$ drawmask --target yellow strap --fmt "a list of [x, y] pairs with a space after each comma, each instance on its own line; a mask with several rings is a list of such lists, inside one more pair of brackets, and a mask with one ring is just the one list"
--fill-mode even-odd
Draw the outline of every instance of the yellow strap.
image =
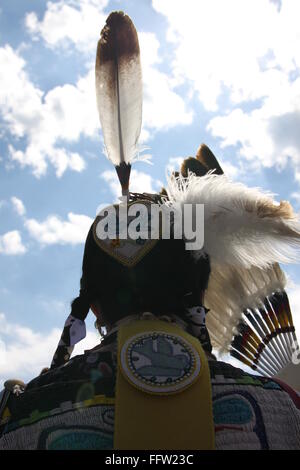
[[163, 450], [180, 449], [184, 450], [197, 449], [214, 449], [214, 429], [209, 366], [204, 352], [199, 341], [174, 324], [156, 320], [141, 320], [121, 327], [118, 333], [118, 365], [116, 389], [114, 449], [144, 449]]

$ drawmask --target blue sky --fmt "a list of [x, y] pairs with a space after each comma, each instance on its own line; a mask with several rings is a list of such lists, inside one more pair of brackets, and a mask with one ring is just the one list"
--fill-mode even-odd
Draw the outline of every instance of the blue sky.
[[[16, 376], [26, 381], [49, 365], [72, 299], [78, 294], [84, 240], [99, 205], [113, 202], [117, 196], [117, 185], [113, 167], [103, 154], [103, 142], [96, 106], [94, 87], [94, 64], [96, 47], [100, 32], [110, 11], [122, 9], [131, 16], [139, 32], [144, 80], [144, 102], [141, 144], [149, 148], [153, 165], [136, 162], [132, 177], [132, 191], [157, 191], [164, 182], [166, 167], [178, 167], [182, 158], [194, 155], [202, 141], [210, 146], [230, 178], [277, 193], [277, 198], [290, 200], [296, 212], [300, 210], [300, 52], [300, 1], [239, 0], [131, 0], [125, 1], [93, 0], [35, 1], [2, 0], [0, 8], [0, 332], [0, 381]], [[296, 324], [300, 325], [300, 268], [296, 265], [284, 268], [289, 277], [289, 292]], [[88, 338], [75, 351], [80, 352], [94, 345], [98, 339], [90, 317]]]

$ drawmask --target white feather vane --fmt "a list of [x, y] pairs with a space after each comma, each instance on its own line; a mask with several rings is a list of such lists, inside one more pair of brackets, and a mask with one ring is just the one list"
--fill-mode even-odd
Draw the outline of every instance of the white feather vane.
[[103, 29], [98, 44], [96, 60], [96, 94], [98, 110], [108, 157], [115, 166], [123, 162], [130, 163], [137, 153], [137, 145], [141, 129], [142, 117], [142, 75], [139, 44], [136, 30], [130, 18], [122, 12], [113, 12], [109, 16]]
[[115, 166], [122, 188], [122, 194], [128, 194], [131, 163], [138, 155], [138, 140], [141, 132], [142, 116], [142, 74], [139, 45], [137, 33], [133, 23], [129, 17], [122, 12], [114, 12], [109, 15], [102, 31], [97, 50], [95, 72], [96, 93], [97, 103], [107, 156]]
[[195, 256], [201, 256], [203, 251], [209, 255], [212, 262], [218, 264], [250, 269], [252, 267], [266, 268], [277, 262], [287, 263], [300, 261], [300, 224], [288, 202], [275, 203], [270, 193], [254, 188], [249, 188], [240, 183], [232, 182], [224, 175], [215, 175], [210, 173], [200, 178], [189, 172], [188, 178], [170, 176], [168, 180], [167, 192], [169, 200], [169, 205], [183, 208], [183, 204], [204, 204], [204, 246], [202, 251], [195, 252]]

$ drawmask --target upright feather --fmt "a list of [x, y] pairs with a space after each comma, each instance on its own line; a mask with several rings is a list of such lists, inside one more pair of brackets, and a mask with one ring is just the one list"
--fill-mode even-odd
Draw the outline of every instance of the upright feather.
[[122, 194], [128, 194], [131, 163], [137, 153], [137, 145], [141, 130], [142, 114], [142, 76], [139, 44], [136, 30], [130, 18], [122, 12], [114, 12], [109, 15], [102, 31], [97, 49], [95, 73], [96, 77], [96, 94], [98, 110], [108, 157], [115, 166], [122, 188]]

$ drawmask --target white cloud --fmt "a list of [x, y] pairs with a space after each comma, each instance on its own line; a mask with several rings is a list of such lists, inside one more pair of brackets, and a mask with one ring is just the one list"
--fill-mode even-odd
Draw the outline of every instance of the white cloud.
[[[28, 327], [18, 324], [10, 323], [4, 314], [0, 312], [0, 391], [4, 381], [13, 378], [18, 378], [26, 382], [38, 375], [44, 367], [49, 367], [58, 343], [62, 330], [58, 328], [53, 328], [47, 333], [43, 333], [35, 331]], [[85, 349], [90, 349], [99, 343], [99, 334], [95, 331], [88, 330], [86, 338], [78, 344], [73, 352], [73, 356], [83, 353]]]
[[[94, 85], [94, 67], [92, 66], [86, 75], [80, 78], [75, 85], [67, 84], [55, 87], [45, 94], [32, 83], [26, 71], [26, 62], [8, 45], [0, 49], [0, 66], [7, 71], [0, 78], [0, 97], [1, 113], [9, 131], [15, 139], [25, 138], [26, 142], [25, 149], [9, 144], [8, 149], [11, 160], [19, 163], [21, 167], [30, 167], [37, 178], [45, 174], [49, 163], [55, 168], [57, 177], [61, 177], [67, 169], [80, 172], [85, 168], [85, 162], [77, 152], [71, 152], [64, 147], [63, 143], [77, 142], [82, 134], [92, 139], [100, 129], [96, 105]], [[142, 41], [148, 51], [145, 61], [144, 76], [145, 88], [143, 140], [150, 138], [152, 130], [164, 130], [170, 127], [191, 122], [192, 114], [186, 111], [183, 99], [173, 91], [167, 75], [160, 72], [148, 64], [157, 59], [155, 52], [157, 45], [152, 35], [142, 35]]]
[[4, 235], [0, 235], [0, 253], [7, 255], [16, 255], [23, 254], [27, 251], [25, 246], [23, 245], [20, 233], [16, 230], [5, 233]]
[[300, 192], [294, 192], [290, 194], [290, 197], [294, 200], [296, 205], [299, 206], [300, 206]]
[[[220, 112], [221, 103], [227, 102], [221, 114], [210, 121], [208, 129], [214, 137], [221, 137], [221, 146], [239, 145], [239, 154], [249, 160], [254, 167], [278, 165], [284, 166], [289, 155], [298, 167], [300, 159], [299, 123], [300, 107], [300, 32], [299, 26], [300, 4], [297, 0], [282, 0], [280, 9], [275, 2], [267, 0], [236, 0], [201, 2], [197, 0], [187, 0], [184, 4], [179, 0], [152, 0], [153, 7], [167, 18], [169, 25], [167, 37], [174, 48], [174, 59], [171, 65], [178, 83], [186, 83], [209, 111]], [[240, 105], [243, 101], [245, 106], [246, 112]], [[245, 105], [251, 101], [251, 109]]]
[[186, 105], [183, 99], [174, 89], [174, 85], [171, 78], [165, 73], [158, 70], [157, 65], [161, 63], [161, 59], [159, 55], [159, 43], [154, 33], [139, 33], [139, 39], [143, 72], [144, 95], [143, 110], [143, 124], [151, 137], [151, 130], [165, 130], [178, 125], [186, 125], [191, 123], [193, 118], [193, 112], [186, 110]]
[[19, 198], [15, 197], [11, 197], [11, 200], [13, 207], [17, 214], [21, 216], [25, 215], [26, 211], [25, 207], [23, 203]]
[[[296, 168], [299, 168], [300, 160], [300, 142], [299, 135], [300, 111], [300, 102], [299, 105], [299, 111], [293, 111], [296, 101], [291, 105], [287, 100], [285, 107], [277, 110], [268, 108], [269, 103], [267, 99], [263, 107], [247, 113], [238, 107], [224, 116], [218, 116], [210, 120], [207, 128], [213, 136], [221, 138], [221, 147], [240, 145], [239, 154], [250, 162], [254, 169], [255, 168], [276, 166], [280, 168], [285, 166], [289, 157], [291, 158]], [[300, 78], [289, 87], [298, 86], [299, 90], [295, 96], [300, 95]], [[287, 97], [288, 95], [282, 89], [281, 93]], [[272, 98], [269, 98], [271, 104]]]
[[[17, 137], [23, 137], [25, 133], [26, 128], [30, 127], [36, 119], [41, 118], [40, 113], [40, 107], [42, 92], [30, 82], [24, 69], [25, 65], [25, 61], [8, 45], [4, 47], [0, 48], [0, 59], [1, 69], [7, 71], [1, 75], [0, 82], [0, 95], [1, 111], [12, 133]], [[29, 108], [31, 112], [30, 116], [28, 113]]]
[[28, 13], [25, 18], [25, 24], [29, 33], [31, 33], [35, 39], [41, 37], [49, 47], [65, 47], [71, 44], [76, 46], [78, 50], [85, 52], [95, 51], [100, 32], [105, 23], [106, 15], [102, 12], [108, 3], [108, 0], [78, 0], [75, 2], [71, 0], [66, 0], [55, 2], [47, 2], [47, 8], [43, 18], [40, 22], [35, 12]]
[[144, 119], [143, 117], [144, 126], [148, 129], [151, 136], [151, 130], [159, 131], [163, 131], [179, 125], [187, 125], [192, 123], [193, 118], [193, 114], [191, 111], [187, 111], [184, 99], [172, 89], [168, 75], [158, 71], [153, 67], [144, 70], [144, 101], [143, 105]]
[[292, 0], [283, 0], [280, 11], [268, 0], [246, 0], [242, 2], [235, 0], [213, 0], [209, 2], [200, 2], [196, 0], [187, 0], [183, 6], [181, 0], [152, 0], [155, 9], [166, 16], [169, 23], [168, 38], [176, 47], [175, 58], [173, 66], [178, 78], [191, 80], [202, 101], [208, 109], [214, 110], [218, 108], [217, 100], [222, 92], [222, 86], [226, 87], [230, 93], [233, 101], [256, 99], [264, 96], [270, 84], [270, 73], [276, 72], [275, 67], [279, 67], [285, 72], [290, 72], [300, 65], [300, 37], [297, 18], [300, 12], [299, 2]]
[[[149, 174], [135, 170], [131, 170], [130, 181], [130, 191], [138, 193], [157, 193], [162, 188], [162, 183], [158, 180], [154, 180]], [[101, 174], [101, 178], [103, 178], [108, 184], [112, 192], [116, 198], [120, 198], [118, 197], [121, 196], [121, 188], [116, 172], [113, 170], [107, 170]]]
[[232, 180], [237, 179], [237, 178], [240, 174], [241, 169], [238, 165], [234, 165], [227, 161], [223, 161], [222, 159], [218, 159], [219, 163], [225, 174], [227, 176]]
[[62, 146], [62, 142], [76, 142], [82, 134], [90, 137], [94, 135], [99, 126], [94, 94], [94, 73], [91, 69], [85, 77], [80, 78], [77, 82], [76, 86], [68, 84], [55, 87], [45, 94], [31, 82], [25, 70], [27, 63], [8, 45], [0, 49], [0, 66], [7, 72], [0, 77], [0, 96], [1, 114], [12, 136], [17, 139], [25, 137], [27, 144], [25, 150], [19, 149], [10, 144], [8, 148], [11, 159], [18, 162], [22, 167], [27, 166], [31, 167], [34, 175], [38, 177], [45, 174], [49, 162], [53, 165], [56, 171], [56, 175], [60, 177], [68, 168], [78, 172], [82, 171], [85, 167], [85, 162], [77, 152], [71, 152]]
[[89, 216], [75, 214], [70, 212], [66, 221], [61, 220], [58, 216], [54, 215], [48, 216], [46, 220], [42, 222], [40, 222], [34, 219], [30, 219], [26, 220], [25, 225], [31, 236], [42, 245], [61, 244], [69, 244], [73, 245], [77, 244], [84, 243], [93, 220]]
[[186, 157], [171, 157], [168, 161], [167, 165], [166, 166], [166, 170], [168, 174], [177, 171], [179, 171], [183, 162]]

